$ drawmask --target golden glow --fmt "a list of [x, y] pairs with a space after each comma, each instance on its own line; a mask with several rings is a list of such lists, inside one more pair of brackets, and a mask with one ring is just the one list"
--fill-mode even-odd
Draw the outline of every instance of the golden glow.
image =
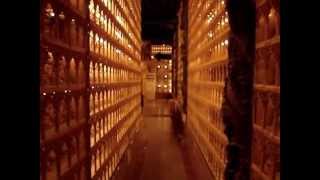
[[151, 48], [151, 53], [154, 55], [159, 53], [164, 54], [172, 54], [172, 47], [170, 45], [166, 45], [162, 44], [164, 45], [152, 45]]
[[54, 18], [55, 14], [54, 12], [50, 12], [49, 14], [52, 18], [53, 16]]
[[59, 15], [59, 18], [62, 20], [66, 19], [65, 18], [65, 16], [63, 12], [62, 11]]

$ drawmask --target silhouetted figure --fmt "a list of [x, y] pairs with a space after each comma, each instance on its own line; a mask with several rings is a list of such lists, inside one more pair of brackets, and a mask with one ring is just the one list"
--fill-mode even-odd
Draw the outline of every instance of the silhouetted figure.
[[144, 104], [144, 95], [142, 93], [141, 98], [141, 105], [143, 108]]
[[182, 113], [181, 113], [179, 104], [177, 100], [175, 99], [171, 100], [170, 99], [171, 114], [172, 124], [174, 132], [176, 136], [179, 140], [182, 140], [184, 133], [184, 124], [182, 120]]

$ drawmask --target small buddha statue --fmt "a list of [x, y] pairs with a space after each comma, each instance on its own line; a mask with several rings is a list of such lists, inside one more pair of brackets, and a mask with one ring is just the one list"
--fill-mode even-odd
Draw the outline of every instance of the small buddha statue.
[[50, 150], [47, 156], [46, 167], [47, 167], [46, 170], [47, 170], [46, 173], [46, 179], [58, 179], [57, 162], [57, 158], [56, 154], [54, 150]]
[[62, 85], [62, 86], [66, 85], [66, 60], [64, 56], [61, 56], [60, 60], [58, 62], [58, 85]]
[[75, 99], [73, 98], [71, 98], [70, 105], [70, 118], [69, 116], [70, 120], [70, 125], [72, 125], [77, 119], [77, 114], [76, 110], [77, 111]]
[[58, 111], [58, 115], [59, 129], [61, 130], [65, 128], [66, 128], [67, 124], [67, 115], [66, 104], [64, 100], [61, 100], [59, 106]]
[[43, 126], [46, 136], [51, 135], [55, 132], [55, 128], [56, 124], [55, 123], [55, 112], [53, 104], [49, 102], [49, 103], [46, 104], [44, 112], [42, 117], [43, 121]]
[[270, 143], [266, 144], [266, 145], [264, 149], [265, 153], [264, 154], [264, 158], [263, 171], [267, 177], [271, 178], [269, 179], [274, 179], [273, 177], [275, 168], [274, 165], [275, 167], [274, 156], [274, 144]]
[[76, 84], [77, 79], [76, 64], [74, 58], [72, 58], [70, 62], [69, 70], [70, 76], [70, 81], [72, 84]]
[[42, 84], [46, 86], [47, 85], [52, 85], [55, 83], [54, 64], [54, 58], [52, 53], [50, 52], [48, 52], [47, 57], [48, 55], [47, 60], [48, 61], [44, 64], [43, 69], [43, 73], [41, 75]]

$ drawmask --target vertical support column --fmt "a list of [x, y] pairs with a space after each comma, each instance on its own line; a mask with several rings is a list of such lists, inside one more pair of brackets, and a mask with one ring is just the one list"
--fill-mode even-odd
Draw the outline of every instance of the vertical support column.
[[229, 143], [227, 147], [227, 165], [225, 171], [225, 180], [249, 180], [250, 178], [251, 145], [252, 127], [251, 119], [253, 84], [253, 68], [255, 49], [255, 0], [227, 0], [227, 9], [229, 16], [230, 31], [229, 44], [229, 73], [224, 91], [224, 101], [222, 107], [223, 119], [225, 126], [225, 134], [227, 135]]
[[178, 32], [179, 26], [175, 26], [177, 27], [175, 32], [174, 34], [172, 50], [172, 54], [173, 68], [172, 66], [173, 71], [172, 76], [173, 74], [173, 81], [172, 87], [173, 87], [172, 91], [173, 93], [173, 97], [178, 97], [178, 68], [179, 70], [178, 63], [178, 53], [179, 49], [178, 36], [179, 36]]
[[90, 118], [90, 79], [89, 75], [90, 69], [90, 62], [89, 55], [90, 51], [89, 44], [89, 34], [90, 30], [89, 26], [90, 18], [89, 14], [90, 14], [89, 10], [89, 6], [90, 0], [85, 0], [86, 22], [87, 23], [84, 29], [86, 36], [85, 35], [86, 41], [85, 39], [86, 58], [84, 62], [84, 63], [86, 75], [85, 84], [85, 93], [84, 97], [86, 113], [85, 137], [86, 141], [85, 140], [86, 146], [86, 153], [87, 155], [85, 161], [85, 165], [86, 171], [85, 169], [86, 179], [90, 180], [91, 176], [91, 165], [90, 146], [90, 127], [91, 127], [89, 122]]
[[184, 29], [183, 38], [184, 39], [183, 41], [184, 43], [182, 48], [182, 52], [183, 56], [182, 55], [183, 67], [183, 82], [182, 91], [184, 100], [183, 101], [183, 108], [184, 112], [187, 112], [187, 105], [188, 91], [187, 93], [188, 87], [188, 1], [190, 0], [183, 0], [182, 21], [183, 31]]

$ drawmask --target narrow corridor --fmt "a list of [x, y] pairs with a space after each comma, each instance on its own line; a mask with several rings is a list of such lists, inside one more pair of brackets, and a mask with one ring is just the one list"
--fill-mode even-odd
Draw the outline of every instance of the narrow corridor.
[[[280, 179], [280, 17], [279, 0], [256, 0], [256, 4], [249, 0], [234, 1], [230, 0], [65, 0], [42, 0], [41, 4], [40, 21], [40, 124], [40, 180], [214, 180], [239, 180]], [[185, 132], [182, 138], [177, 138], [176, 132], [183, 123]], [[175, 106], [170, 111], [171, 103], [170, 98]], [[176, 121], [172, 121], [171, 112], [174, 116]]]
[[149, 101], [145, 102], [145, 106], [143, 112], [144, 117], [143, 120], [143, 129], [137, 134], [134, 145], [129, 148], [128, 153], [130, 153], [130, 159], [127, 155], [120, 164], [116, 179], [117, 180], [135, 179], [138, 180], [189, 180], [197, 179], [206, 180], [212, 179], [210, 172], [205, 163], [205, 162], [196, 146], [192, 142], [192, 138], [188, 132], [180, 143], [173, 131], [171, 118], [169, 112], [169, 105], [167, 100], [156, 100], [154, 101]]

